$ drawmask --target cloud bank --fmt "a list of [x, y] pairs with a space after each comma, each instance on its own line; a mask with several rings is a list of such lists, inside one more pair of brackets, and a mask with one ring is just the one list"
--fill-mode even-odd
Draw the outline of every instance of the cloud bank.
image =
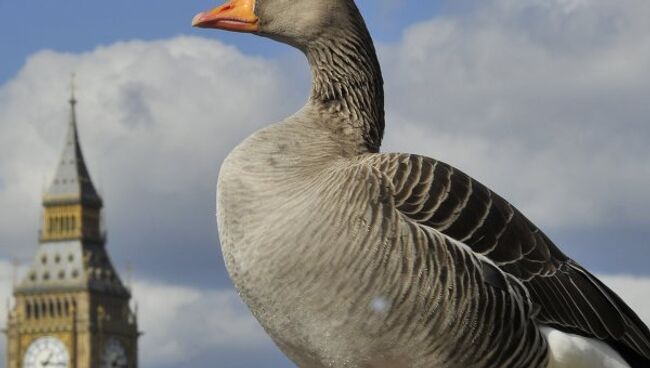
[[650, 137], [650, 107], [646, 102], [650, 97], [650, 25], [645, 19], [650, 10], [650, 3], [640, 0], [609, 1], [547, 0], [526, 1], [498, 0], [478, 2], [464, 12], [436, 18], [409, 28], [399, 44], [386, 47], [383, 59], [387, 77], [387, 99], [390, 117], [387, 142], [390, 149], [418, 151], [456, 164], [511, 199], [531, 217], [545, 226], [559, 228], [632, 225], [645, 226], [650, 223], [650, 151], [646, 148]]
[[183, 286], [167, 285], [155, 282], [136, 282], [133, 289], [137, 296], [140, 328], [147, 333], [142, 337], [140, 348], [142, 362], [151, 367], [166, 366], [186, 366], [198, 357], [208, 353], [225, 355], [237, 350], [243, 355], [246, 351], [260, 354], [272, 349], [272, 344], [259, 325], [250, 314], [235, 292], [229, 289], [221, 290], [206, 290]]

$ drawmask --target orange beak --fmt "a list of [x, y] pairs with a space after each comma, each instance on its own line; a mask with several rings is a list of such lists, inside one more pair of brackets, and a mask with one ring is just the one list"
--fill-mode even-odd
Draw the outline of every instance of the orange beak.
[[207, 28], [214, 28], [240, 32], [255, 32], [259, 30], [258, 17], [254, 14], [255, 6], [255, 0], [231, 0], [221, 6], [215, 8], [209, 11], [203, 12], [198, 14], [193, 18], [192, 25], [196, 27]]

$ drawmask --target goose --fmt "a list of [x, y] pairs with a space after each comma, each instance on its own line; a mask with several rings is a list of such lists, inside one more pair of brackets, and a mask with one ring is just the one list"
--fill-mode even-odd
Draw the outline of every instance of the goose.
[[193, 26], [256, 34], [291, 45], [305, 54], [311, 69], [312, 81], [310, 96], [303, 107], [285, 120], [257, 131], [237, 146], [222, 163], [217, 184], [217, 223], [223, 256], [230, 276], [240, 296], [278, 347], [299, 367], [400, 368], [570, 367], [575, 368], [650, 367], [650, 332], [644, 323], [617, 295], [583, 267], [566, 255], [537, 227], [506, 200], [456, 168], [434, 159], [414, 154], [379, 152], [384, 130], [384, 100], [382, 75], [371, 37], [354, 0], [234, 0], [194, 16]]

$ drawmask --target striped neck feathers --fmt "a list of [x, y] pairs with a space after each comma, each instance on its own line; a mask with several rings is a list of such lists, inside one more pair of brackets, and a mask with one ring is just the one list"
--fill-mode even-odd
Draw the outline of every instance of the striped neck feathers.
[[309, 101], [312, 105], [334, 117], [328, 121], [336, 132], [343, 135], [358, 147], [357, 151], [378, 152], [381, 144], [384, 128], [384, 102], [383, 81], [379, 64], [371, 37], [357, 9], [357, 16], [351, 19], [349, 26], [330, 30], [309, 44], [304, 51], [311, 67], [312, 77], [312, 88]]

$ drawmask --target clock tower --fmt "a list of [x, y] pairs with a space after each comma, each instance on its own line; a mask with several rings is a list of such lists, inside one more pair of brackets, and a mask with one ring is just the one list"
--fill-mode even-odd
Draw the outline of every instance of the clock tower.
[[42, 227], [40, 231], [40, 243], [26, 276], [14, 288], [15, 305], [9, 313], [7, 329], [7, 368], [137, 368], [137, 346], [138, 332], [136, 318], [129, 305], [131, 296], [113, 267], [106, 249], [106, 235], [102, 225], [102, 199], [92, 183], [80, 146], [75, 108], [76, 100], [73, 92], [70, 102], [70, 115], [65, 143], [53, 181], [43, 197]]

